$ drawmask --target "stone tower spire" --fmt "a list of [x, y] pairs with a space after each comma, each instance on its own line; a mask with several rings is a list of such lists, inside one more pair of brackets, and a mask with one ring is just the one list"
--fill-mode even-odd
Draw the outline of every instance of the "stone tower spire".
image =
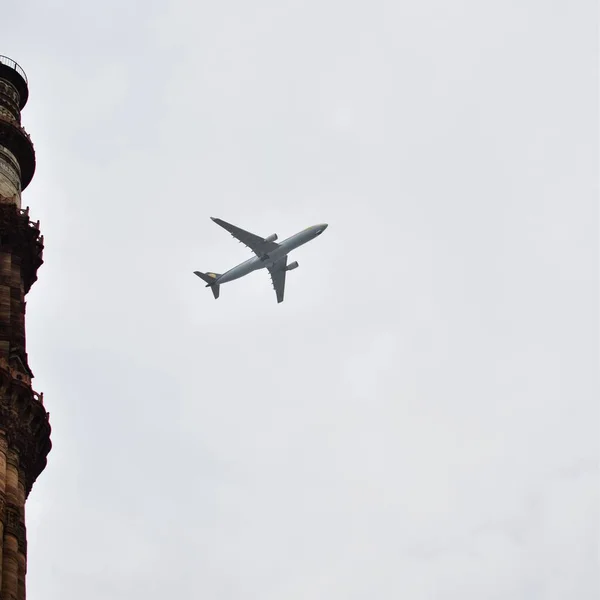
[[43, 406], [43, 396], [32, 390], [31, 382], [33, 375], [29, 367], [25, 341], [25, 296], [37, 278], [37, 270], [42, 263], [43, 238], [40, 234], [39, 223], [30, 221], [28, 208], [22, 210], [21, 193], [31, 182], [35, 169], [35, 152], [30, 138], [21, 125], [21, 111], [27, 102], [29, 90], [26, 75], [19, 65], [7, 57], [0, 56], [0, 600], [24, 600], [27, 551], [25, 520], [25, 502], [35, 480], [45, 467], [47, 454], [51, 449], [49, 415]]

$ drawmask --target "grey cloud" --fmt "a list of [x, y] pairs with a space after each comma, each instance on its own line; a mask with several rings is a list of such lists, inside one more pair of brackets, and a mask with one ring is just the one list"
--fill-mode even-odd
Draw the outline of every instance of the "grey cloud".
[[[28, 592], [31, 598], [264, 598], [561, 599], [598, 597], [597, 541], [598, 405], [597, 35], [594, 3], [369, 2], [147, 2], [76, 3], [13, 3], [3, 9], [3, 52], [24, 65], [32, 92], [22, 118], [37, 147], [39, 171], [23, 197], [46, 234], [46, 262], [27, 301], [28, 353], [51, 414], [54, 448], [28, 502]], [[296, 254], [301, 267], [289, 275], [286, 302], [277, 307], [269, 281], [259, 273], [225, 287], [217, 303], [191, 273], [195, 269], [223, 270], [248, 255], [207, 218], [219, 216], [257, 233], [286, 235], [317, 221], [331, 224], [325, 236]]]

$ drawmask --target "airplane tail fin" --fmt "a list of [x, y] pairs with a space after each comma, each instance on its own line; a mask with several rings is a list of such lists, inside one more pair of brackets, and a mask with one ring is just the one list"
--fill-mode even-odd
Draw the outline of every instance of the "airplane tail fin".
[[193, 273], [207, 283], [206, 287], [210, 287], [212, 292], [215, 299], [219, 299], [220, 290], [220, 286], [217, 281], [220, 276], [220, 274], [210, 272], [208, 273], [204, 273], [197, 271]]

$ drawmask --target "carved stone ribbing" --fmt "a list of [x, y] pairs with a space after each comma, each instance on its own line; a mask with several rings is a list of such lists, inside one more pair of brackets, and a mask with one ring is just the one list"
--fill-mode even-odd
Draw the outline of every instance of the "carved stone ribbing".
[[10, 504], [6, 506], [5, 533], [15, 536], [18, 540], [19, 526], [19, 508], [15, 505]]
[[24, 189], [28, 186], [32, 179], [35, 171], [36, 165], [35, 153], [32, 141], [29, 135], [19, 123], [9, 119], [0, 115], [0, 145], [10, 149], [17, 159], [19, 163], [21, 174], [21, 188]]

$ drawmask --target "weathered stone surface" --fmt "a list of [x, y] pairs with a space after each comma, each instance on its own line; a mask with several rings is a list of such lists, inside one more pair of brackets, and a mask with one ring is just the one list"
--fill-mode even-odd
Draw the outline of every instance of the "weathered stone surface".
[[46, 465], [48, 453], [51, 449], [49, 415], [44, 407], [43, 396], [33, 391], [31, 383], [33, 375], [29, 366], [26, 350], [25, 315], [25, 296], [37, 278], [37, 271], [43, 262], [43, 237], [40, 233], [39, 224], [29, 220], [29, 209], [21, 210], [21, 191], [27, 187], [35, 171], [35, 153], [31, 140], [21, 124], [21, 111], [28, 99], [28, 85], [24, 72], [14, 61], [0, 56], [0, 600], [25, 600], [27, 543], [25, 516], [25, 503], [35, 481]]

